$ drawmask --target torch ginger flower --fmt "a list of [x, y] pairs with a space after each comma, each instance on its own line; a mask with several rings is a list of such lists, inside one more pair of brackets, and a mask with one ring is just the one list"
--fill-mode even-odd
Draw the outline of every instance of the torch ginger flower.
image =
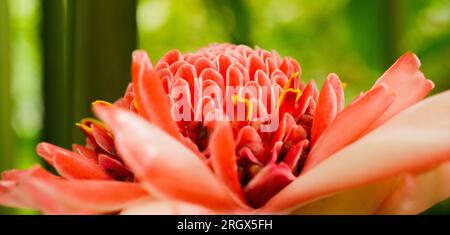
[[305, 83], [300, 80], [301, 68], [293, 58], [281, 58], [276, 52], [228, 44], [213, 44], [194, 53], [181, 54], [178, 50], [169, 51], [154, 67], [144, 51], [133, 52], [132, 81], [124, 96], [112, 104], [102, 101], [93, 102], [93, 110], [103, 122], [93, 119], [84, 119], [78, 125], [87, 137], [85, 146], [73, 145], [73, 152], [44, 142], [37, 145], [37, 153], [56, 169], [58, 177], [37, 166], [28, 170], [12, 170], [4, 172], [0, 184], [0, 205], [35, 208], [45, 213], [68, 214], [72, 213], [171, 214], [253, 213], [300, 214], [412, 214], [419, 213], [450, 196], [450, 91], [422, 100], [434, 86], [419, 70], [420, 62], [414, 54], [406, 53], [378, 79], [374, 86], [344, 107], [344, 90], [337, 75], [330, 74], [319, 91], [314, 82]]

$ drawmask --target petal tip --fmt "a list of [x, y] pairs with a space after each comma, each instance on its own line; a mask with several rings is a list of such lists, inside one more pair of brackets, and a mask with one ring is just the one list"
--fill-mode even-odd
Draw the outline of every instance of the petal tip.
[[421, 62], [417, 55], [410, 51], [407, 51], [407, 52], [403, 54], [399, 60], [412, 66], [412, 67], [417, 69], [420, 68], [421, 64]]

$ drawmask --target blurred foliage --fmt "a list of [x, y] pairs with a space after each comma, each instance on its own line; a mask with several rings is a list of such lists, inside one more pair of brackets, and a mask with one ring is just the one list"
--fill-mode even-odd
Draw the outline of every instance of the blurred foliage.
[[[346, 98], [347, 102], [361, 92], [370, 88], [374, 82], [400, 55], [409, 50], [415, 52], [421, 60], [423, 73], [436, 84], [433, 94], [450, 88], [450, 0], [294, 0], [136, 0], [130, 1], [110, 0], [0, 0], [0, 89], [2, 96], [0, 103], [0, 169], [11, 168], [26, 168], [39, 161], [34, 152], [35, 145], [41, 138], [68, 147], [74, 140], [73, 133], [80, 133], [72, 127], [74, 122], [90, 113], [90, 102], [96, 99], [113, 100], [121, 95], [129, 81], [129, 68], [130, 52], [136, 45], [147, 50], [154, 63], [169, 50], [177, 48], [184, 52], [196, 50], [212, 42], [233, 42], [277, 50], [281, 55], [290, 56], [298, 60], [302, 67], [302, 78], [307, 81], [313, 79], [320, 85], [330, 72], [336, 72], [346, 84]], [[430, 209], [427, 213], [450, 213], [450, 200]]]
[[[211, 42], [245, 42], [267, 49], [275, 49], [285, 56], [291, 56], [298, 60], [303, 68], [303, 80], [315, 79], [321, 84], [329, 72], [335, 72], [348, 84], [346, 92], [348, 101], [361, 91], [367, 90], [374, 82], [400, 55], [409, 50], [413, 51], [421, 58], [424, 74], [437, 84], [434, 93], [449, 89], [450, 62], [448, 58], [450, 47], [450, 2], [446, 0], [423, 1], [419, 0], [337, 0], [333, 1], [325, 0], [306, 1], [284, 0], [237, 1], [203, 0], [183, 1], [171, 0], [139, 0], [138, 18], [140, 46], [148, 51], [154, 62], [170, 49], [178, 48], [182, 51], [192, 51], [204, 46]], [[240, 32], [244, 32], [242, 38], [234, 35]]]
[[[2, 99], [0, 99], [0, 156], [8, 156], [7, 154], [13, 152], [14, 146], [13, 131], [10, 124], [11, 120], [10, 111], [11, 113], [11, 100], [12, 98], [10, 94], [10, 80], [9, 78], [11, 73], [10, 68], [10, 63], [9, 59], [10, 51], [9, 17], [8, 2], [2, 0], [0, 3], [0, 91], [2, 95]], [[0, 170], [7, 168], [12, 167], [12, 157], [0, 157]], [[0, 213], [11, 213], [11, 209], [7, 208], [0, 208]]]
[[[91, 102], [98, 100], [104, 100], [112, 102], [122, 96], [130, 80], [131, 68], [131, 53], [137, 46], [136, 9], [136, 0], [131, 0], [68, 0], [68, 38], [67, 42], [68, 76], [72, 89], [73, 95], [69, 96], [72, 101], [70, 105], [71, 109], [72, 123], [77, 122], [83, 118], [91, 116]], [[84, 135], [79, 131], [74, 131], [73, 140], [77, 142], [84, 141]]]

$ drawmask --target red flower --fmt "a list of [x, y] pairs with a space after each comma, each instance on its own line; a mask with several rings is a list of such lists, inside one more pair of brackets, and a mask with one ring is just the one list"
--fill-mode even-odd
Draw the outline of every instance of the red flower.
[[133, 79], [124, 96], [113, 104], [100, 101], [93, 103], [94, 110], [104, 123], [93, 119], [84, 119], [78, 125], [87, 137], [86, 146], [74, 145], [72, 152], [47, 143], [38, 144], [37, 151], [61, 176], [55, 176], [38, 167], [23, 171], [15, 170], [4, 172], [0, 186], [0, 204], [17, 207], [30, 207], [49, 213], [157, 213], [350, 213], [354, 214], [383, 213], [417, 213], [450, 196], [450, 188], [446, 182], [450, 177], [450, 118], [450, 95], [448, 91], [421, 101], [433, 87], [433, 83], [425, 78], [419, 69], [421, 63], [413, 53], [406, 53], [377, 81], [373, 88], [362, 94], [344, 108], [344, 94], [341, 82], [336, 74], [330, 74], [319, 91], [313, 81], [306, 84], [300, 80], [301, 67], [294, 59], [281, 57], [275, 52], [228, 44], [214, 44], [195, 53], [182, 54], [176, 50], [170, 51], [153, 67], [145, 52], [137, 50], [133, 55], [132, 75]]

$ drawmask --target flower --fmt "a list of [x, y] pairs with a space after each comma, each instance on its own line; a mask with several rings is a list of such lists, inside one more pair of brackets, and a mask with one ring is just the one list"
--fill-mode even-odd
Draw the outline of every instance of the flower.
[[253, 49], [243, 45], [213, 44], [194, 53], [181, 54], [178, 50], [169, 51], [154, 67], [144, 51], [133, 52], [132, 81], [124, 96], [112, 104], [102, 101], [93, 102], [93, 109], [102, 122], [95, 119], [84, 119], [76, 125], [87, 135], [86, 145], [73, 145], [73, 152], [44, 142], [37, 145], [37, 153], [56, 169], [60, 176], [54, 175], [37, 166], [27, 170], [12, 170], [4, 172], [0, 184], [0, 204], [15, 207], [30, 207], [49, 213], [65, 214], [116, 213], [128, 214], [145, 213], [157, 214], [268, 213], [323, 214], [328, 213], [373, 214], [408, 214], [419, 213], [450, 196], [450, 144], [450, 91], [422, 100], [435, 85], [420, 72], [420, 60], [409, 51], [381, 76], [370, 90], [360, 95], [344, 108], [344, 89], [337, 75], [330, 73], [319, 92], [313, 80], [306, 84], [300, 80], [301, 68], [293, 58], [282, 58], [274, 51], [270, 52], [259, 48]]

